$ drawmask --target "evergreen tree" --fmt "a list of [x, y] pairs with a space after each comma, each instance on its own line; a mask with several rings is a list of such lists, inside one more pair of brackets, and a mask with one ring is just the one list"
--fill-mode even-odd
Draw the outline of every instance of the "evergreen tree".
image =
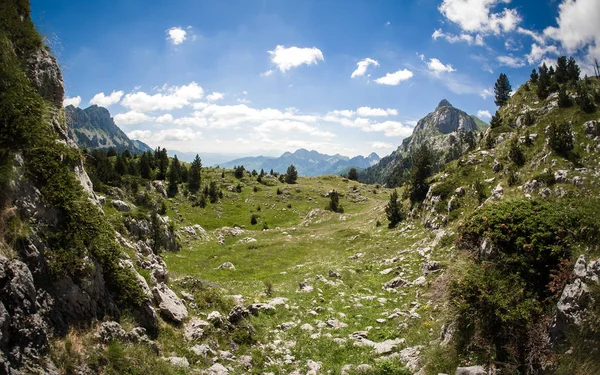
[[329, 194], [330, 201], [328, 206], [328, 210], [338, 213], [342, 213], [344, 212], [342, 207], [339, 202], [339, 194], [336, 190], [332, 190]]
[[572, 106], [572, 101], [565, 88], [563, 84], [562, 86], [559, 87], [558, 94], [558, 106], [561, 108], [567, 108]]
[[114, 147], [110, 147], [107, 152], [107, 156], [110, 157], [118, 156], [117, 155], [117, 153]]
[[220, 194], [216, 181], [210, 181], [208, 192], [209, 199], [211, 203], [215, 203], [218, 201]]
[[238, 179], [239, 179], [243, 178], [245, 170], [245, 169], [242, 164], [242, 166], [235, 167], [234, 176]]
[[557, 58], [557, 63], [555, 75], [555, 80], [559, 85], [568, 81], [567, 60], [566, 56], [561, 56]]
[[525, 162], [525, 157], [516, 138], [511, 141], [511, 142], [509, 150], [509, 158], [513, 163], [519, 167], [523, 166]]
[[555, 150], [558, 154], [566, 155], [572, 150], [574, 146], [573, 141], [573, 137], [571, 131], [570, 125], [566, 122], [561, 122], [560, 124], [552, 123], [549, 128], [549, 144], [551, 148]]
[[358, 173], [356, 169], [357, 168], [351, 168], [348, 173], [348, 178], [349, 180], [358, 181], [359, 175], [358, 177]]
[[151, 237], [152, 249], [155, 254], [157, 254], [160, 252], [162, 245], [162, 235], [161, 226], [162, 220], [155, 210], [151, 215]]
[[390, 222], [388, 226], [390, 229], [396, 227], [405, 217], [402, 207], [402, 203], [398, 199], [398, 194], [395, 188], [390, 197], [390, 199], [388, 203], [385, 208], [385, 212], [387, 217]]
[[116, 159], [115, 166], [115, 171], [121, 176], [125, 175], [127, 173], [128, 169], [126, 163], [126, 159], [125, 159], [119, 154], [118, 154]]
[[579, 81], [580, 75], [580, 69], [575, 60], [573, 57], [570, 57], [567, 63], [567, 76], [568, 80], [575, 82], [575, 83]]
[[530, 75], [530, 79], [532, 83], [536, 83], [538, 81], [539, 75], [536, 70], [537, 69], [533, 69], [531, 74]]
[[264, 169], [261, 168], [260, 175], [259, 173], [260, 177], [263, 177], [265, 174]]
[[547, 98], [549, 94], [550, 78], [548, 68], [544, 62], [541, 67], [538, 68], [539, 72], [539, 76], [537, 88], [537, 94], [539, 99], [543, 100]]
[[274, 172], [272, 168], [270, 171], [270, 175], [273, 176], [274, 176]]
[[179, 172], [179, 168], [178, 161], [175, 156], [175, 158], [169, 170], [168, 178], [167, 195], [172, 198], [176, 196], [178, 192]]
[[148, 151], [149, 152], [145, 152], [140, 156], [139, 163], [139, 169], [141, 177], [145, 179], [151, 179], [152, 177], [152, 167], [151, 162], [152, 154]]
[[189, 172], [188, 179], [188, 187], [189, 191], [193, 194], [197, 193], [200, 188], [201, 184], [201, 166], [202, 168], [201, 160], [198, 154], [197, 154], [191, 165]]
[[412, 159], [411, 178], [411, 198], [412, 202], [421, 202], [425, 197], [429, 188], [429, 184], [426, 181], [431, 175], [433, 171], [432, 164], [433, 166], [433, 158], [430, 150], [426, 143], [423, 143], [419, 149], [415, 153]]
[[123, 158], [127, 159], [131, 159], [132, 157], [131, 152], [130, 154], [129, 150], [125, 150], [121, 155]]
[[180, 181], [187, 184], [189, 176], [189, 171], [187, 167], [183, 164], [181, 164], [180, 167]]
[[596, 106], [593, 101], [588, 88], [586, 84], [582, 80], [577, 86], [577, 102], [580, 107], [584, 112], [588, 113], [592, 113], [596, 111]]
[[496, 128], [502, 126], [502, 121], [500, 116], [498, 112], [496, 112], [492, 117], [490, 121], [490, 128]]
[[495, 84], [494, 88], [495, 96], [495, 104], [500, 107], [501, 107], [510, 99], [511, 87], [510, 83], [507, 76], [503, 73], [501, 73], [498, 79]]
[[154, 157], [157, 163], [158, 171], [156, 177], [157, 180], [164, 180], [166, 179], [169, 163], [167, 149], [158, 147], [155, 153]]
[[287, 170], [287, 172], [285, 178], [286, 183], [291, 184], [295, 184], [297, 180], [298, 174], [298, 173], [294, 165], [290, 165]]

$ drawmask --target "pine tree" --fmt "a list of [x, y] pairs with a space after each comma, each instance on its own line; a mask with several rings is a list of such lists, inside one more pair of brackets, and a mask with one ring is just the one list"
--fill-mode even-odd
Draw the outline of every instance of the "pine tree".
[[510, 94], [512, 89], [509, 81], [507, 76], [503, 73], [501, 73], [498, 79], [495, 84], [494, 88], [495, 96], [495, 104], [501, 108], [510, 98]]
[[549, 143], [550, 147], [560, 154], [565, 155], [569, 153], [574, 147], [573, 141], [573, 137], [571, 131], [570, 125], [566, 122], [561, 122], [560, 124], [552, 123], [549, 128]]
[[145, 179], [151, 179], [152, 177], [152, 167], [151, 162], [152, 154], [148, 151], [149, 152], [145, 152], [140, 156], [139, 161], [139, 169], [141, 177]]
[[188, 188], [191, 193], [194, 194], [198, 192], [200, 188], [201, 184], [201, 169], [202, 165], [201, 160], [198, 154], [197, 154], [191, 165], [189, 172], [188, 179]]
[[511, 141], [509, 151], [509, 160], [511, 160], [516, 166], [520, 167], [524, 165], [525, 163], [525, 157], [516, 138]]
[[549, 94], [550, 78], [548, 69], [545, 63], [544, 63], [538, 68], [539, 72], [539, 76], [537, 88], [537, 94], [539, 99], [543, 100], [547, 98]]
[[167, 175], [167, 170], [169, 165], [168, 154], [167, 156], [167, 151], [164, 147], [162, 150], [159, 146], [155, 152], [154, 158], [156, 159], [157, 163], [158, 171], [156, 176], [157, 180], [165, 180]]
[[169, 170], [168, 178], [167, 195], [172, 198], [176, 196], [178, 192], [179, 172], [179, 166], [178, 161], [175, 156], [174, 162], [173, 161]]
[[295, 184], [297, 180], [298, 174], [298, 173], [294, 165], [290, 165], [287, 170], [287, 172], [285, 178], [286, 183], [291, 184]]
[[536, 70], [537, 69], [533, 69], [531, 74], [530, 75], [530, 79], [532, 83], [536, 83], [538, 81], [539, 75]]
[[351, 168], [348, 173], [348, 179], [354, 181], [358, 181], [359, 175], [358, 177], [358, 173], [356, 169], [357, 168]]
[[398, 194], [395, 188], [390, 197], [390, 199], [388, 203], [385, 208], [385, 212], [387, 217], [390, 222], [388, 226], [390, 229], [396, 227], [405, 217], [402, 207], [402, 203], [398, 199]]
[[496, 128], [501, 126], [502, 125], [502, 121], [500, 116], [498, 112], [496, 112], [492, 117], [490, 121], [490, 128]]
[[558, 92], [558, 106], [561, 108], [567, 108], [572, 106], [572, 101], [565, 88], [563, 84], [559, 89]]
[[411, 198], [412, 202], [421, 202], [425, 197], [429, 188], [429, 185], [426, 181], [431, 175], [433, 171], [433, 158], [430, 149], [424, 142], [419, 149], [415, 153], [412, 160], [411, 177]]
[[210, 181], [208, 192], [210, 203], [214, 203], [213, 204], [217, 202], [219, 198], [219, 192], [216, 181]]
[[560, 84], [564, 83], [568, 81], [567, 60], [566, 56], [561, 56], [557, 58], [557, 63], [555, 75], [555, 79], [558, 84]]
[[115, 171], [121, 176], [125, 175], [126, 174], [128, 169], [124, 159], [121, 155], [117, 155], [117, 156], [115, 164]]
[[336, 190], [332, 190], [329, 194], [330, 201], [328, 206], [328, 210], [338, 213], [343, 213], [344, 211], [342, 207], [339, 203], [339, 194]]
[[567, 63], [567, 76], [568, 80], [575, 82], [575, 83], [579, 81], [580, 75], [580, 69], [575, 60], [573, 57], [570, 57]]
[[238, 179], [239, 179], [243, 178], [245, 170], [245, 169], [242, 164], [241, 166], [236, 167], [234, 171], [234, 176]]

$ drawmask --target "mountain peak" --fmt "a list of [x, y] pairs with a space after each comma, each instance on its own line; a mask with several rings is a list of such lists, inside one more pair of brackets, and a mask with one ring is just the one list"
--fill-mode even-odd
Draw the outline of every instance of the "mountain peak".
[[442, 99], [436, 108], [447, 107], [453, 107], [451, 103], [447, 100], [446, 99]]

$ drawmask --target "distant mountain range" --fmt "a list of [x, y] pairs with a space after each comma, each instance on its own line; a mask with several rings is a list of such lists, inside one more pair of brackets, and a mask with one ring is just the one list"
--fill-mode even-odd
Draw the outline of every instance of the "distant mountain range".
[[114, 148], [120, 152], [127, 150], [134, 153], [138, 153], [148, 151], [154, 151], [149, 146], [138, 140], [131, 140], [114, 122], [112, 117], [107, 109], [96, 105], [83, 109], [70, 105], [65, 108], [65, 113], [69, 136], [77, 143], [80, 148], [95, 149], [103, 149]]
[[286, 152], [279, 157], [268, 157], [264, 156], [240, 158], [220, 164], [221, 167], [227, 168], [231, 168], [242, 165], [248, 170], [255, 170], [259, 171], [262, 169], [268, 172], [272, 169], [276, 172], [285, 173], [288, 167], [293, 164], [297, 169], [299, 174], [305, 176], [315, 176], [329, 174], [338, 174], [347, 172], [352, 167], [362, 170], [378, 163], [381, 158], [375, 153], [371, 153], [368, 157], [358, 156], [351, 158], [337, 154], [333, 155], [322, 154], [313, 150], [299, 149], [294, 152]]
[[186, 152], [175, 150], [167, 150], [170, 157], [177, 155], [178, 159], [186, 162], [191, 163], [194, 159], [197, 153], [201, 159], [201, 161], [203, 166], [219, 166], [223, 163], [227, 162], [231, 160], [246, 157], [249, 155], [245, 154], [221, 154], [217, 153], [197, 152]]

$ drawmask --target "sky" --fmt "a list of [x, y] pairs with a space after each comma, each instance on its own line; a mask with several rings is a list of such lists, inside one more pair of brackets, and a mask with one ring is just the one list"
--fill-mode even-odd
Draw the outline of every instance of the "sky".
[[507, 74], [514, 90], [528, 80], [531, 70], [543, 62], [553, 65], [559, 55], [574, 55], [584, 73], [591, 74], [593, 58], [600, 58], [600, 0], [293, 0], [188, 0], [180, 1], [142, 0], [112, 1], [32, 0], [32, 18], [59, 60], [63, 73], [66, 92], [65, 103], [85, 108], [93, 104], [108, 108], [117, 123], [131, 138], [172, 150], [242, 155], [277, 155], [300, 148], [313, 149], [323, 153], [351, 156], [376, 152], [382, 156], [394, 151], [410, 135], [417, 121], [432, 111], [444, 97], [457, 107], [488, 122], [495, 109], [492, 87], [501, 72]]

